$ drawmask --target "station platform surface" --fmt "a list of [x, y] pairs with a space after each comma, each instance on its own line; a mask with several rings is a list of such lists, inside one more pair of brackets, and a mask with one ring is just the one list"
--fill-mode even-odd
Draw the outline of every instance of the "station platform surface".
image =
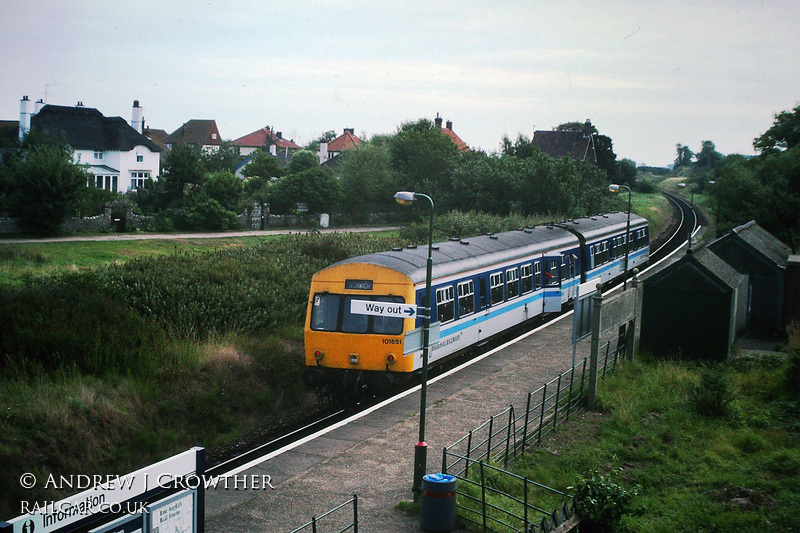
[[[237, 474], [269, 476], [274, 490], [226, 489], [208, 490], [206, 496], [206, 529], [207, 533], [226, 532], [288, 532], [358, 494], [359, 532], [402, 533], [420, 531], [420, 516], [409, 515], [395, 508], [400, 501], [412, 499], [413, 462], [419, 427], [420, 395], [418, 390], [352, 422]], [[464, 369], [437, 381], [431, 380], [427, 388], [426, 439], [428, 446], [427, 473], [441, 472], [442, 449], [512, 404], [523, 411], [528, 394], [572, 367], [572, 318], [570, 314], [552, 324], [537, 330], [513, 344], [508, 345]], [[590, 339], [584, 339], [577, 346], [577, 360], [589, 355]]]

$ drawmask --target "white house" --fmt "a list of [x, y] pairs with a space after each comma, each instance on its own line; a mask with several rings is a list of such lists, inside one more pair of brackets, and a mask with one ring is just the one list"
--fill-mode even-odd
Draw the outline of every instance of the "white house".
[[161, 148], [141, 133], [144, 126], [143, 113], [138, 101], [133, 101], [132, 126], [120, 117], [105, 117], [96, 109], [84, 107], [80, 101], [76, 107], [44, 105], [39, 101], [34, 107], [25, 96], [21, 101], [20, 124], [20, 137], [31, 130], [65, 141], [74, 151], [74, 163], [85, 164], [93, 176], [93, 181], [97, 187], [116, 192], [124, 192], [142, 187], [148, 177], [157, 180], [160, 173], [160, 162]]

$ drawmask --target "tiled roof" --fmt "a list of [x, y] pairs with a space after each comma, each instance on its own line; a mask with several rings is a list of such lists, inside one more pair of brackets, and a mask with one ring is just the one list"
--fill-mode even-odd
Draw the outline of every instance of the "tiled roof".
[[269, 128], [265, 127], [232, 141], [232, 144], [236, 146], [259, 148], [275, 144], [279, 148], [288, 148], [291, 150], [298, 150], [303, 148], [292, 141], [279, 136]]
[[770, 261], [780, 268], [785, 268], [792, 250], [778, 239], [756, 224], [754, 220], [747, 223], [732, 230], [735, 234], [754, 249], [762, 254]]
[[440, 130], [450, 137], [455, 143], [461, 152], [468, 152], [471, 150], [464, 141], [454, 132], [450, 129], [445, 127]]
[[190, 144], [198, 146], [221, 145], [221, 138], [215, 120], [206, 120], [192, 119], [184, 124], [164, 140], [165, 144], [172, 145]]
[[161, 152], [161, 148], [152, 141], [138, 132], [121, 117], [104, 117], [97, 109], [82, 107], [70, 107], [50, 105], [45, 105], [40, 111], [31, 117], [31, 129], [35, 129], [53, 137], [62, 138], [75, 149], [111, 151], [129, 151], [139, 144], [145, 146], [154, 152]]
[[343, 134], [331, 141], [328, 145], [328, 152], [339, 152], [358, 145], [363, 141], [353, 134], [352, 130], [348, 129], [345, 129]]
[[555, 131], [539, 130], [534, 132], [532, 143], [545, 153], [555, 158], [560, 158], [564, 156], [570, 157], [575, 160], [596, 163], [596, 156], [591, 135], [587, 135], [581, 131]]
[[438, 128], [449, 137], [451, 138], [461, 152], [468, 152], [471, 150], [467, 145], [452, 129], [452, 121], [447, 120], [445, 127], [442, 126], [443, 119], [442, 119], [437, 112], [437, 115], [434, 121], [435, 126]]

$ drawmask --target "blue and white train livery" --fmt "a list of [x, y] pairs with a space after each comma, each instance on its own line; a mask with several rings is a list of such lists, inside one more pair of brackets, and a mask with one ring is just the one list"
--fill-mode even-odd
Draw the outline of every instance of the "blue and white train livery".
[[[432, 293], [434, 331], [438, 331], [438, 339], [431, 343], [428, 363], [433, 366], [473, 346], [544, 313], [557, 312], [577, 295], [578, 286], [590, 280], [605, 282], [618, 277], [625, 271], [626, 241], [629, 270], [646, 262], [649, 255], [649, 234], [646, 219], [631, 214], [630, 231], [626, 236], [627, 214], [619, 212], [548, 225], [437, 243], [433, 248]], [[410, 247], [351, 258], [315, 273], [312, 279], [305, 326], [306, 384], [323, 392], [362, 393], [366, 390], [380, 392], [398, 379], [420, 370], [423, 361], [419, 335], [422, 319], [362, 314], [356, 311], [352, 302], [374, 302], [374, 306], [400, 308], [405, 304], [427, 307], [426, 286], [427, 246]]]

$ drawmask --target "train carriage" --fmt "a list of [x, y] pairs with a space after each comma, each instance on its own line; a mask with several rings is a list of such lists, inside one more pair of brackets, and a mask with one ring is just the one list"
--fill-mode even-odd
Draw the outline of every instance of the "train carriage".
[[[578, 285], [588, 279], [610, 280], [625, 270], [619, 244], [624, 243], [627, 215], [623, 212], [561, 223], [448, 241], [434, 245], [431, 296], [433, 329], [438, 333], [430, 344], [429, 365], [436, 365], [469, 348], [541, 314], [561, 311], [562, 305], [576, 296]], [[399, 309], [406, 304], [427, 307], [426, 282], [427, 246], [410, 247], [365, 255], [341, 261], [315, 274], [311, 282], [305, 330], [306, 384], [324, 393], [361, 394], [365, 392], [376, 393], [388, 388], [399, 378], [409, 376], [421, 369], [422, 353], [419, 337], [422, 319], [362, 314], [364, 302], [377, 309], [392, 307]], [[629, 257], [630, 268], [647, 258], [647, 225], [643, 218], [632, 216]]]

